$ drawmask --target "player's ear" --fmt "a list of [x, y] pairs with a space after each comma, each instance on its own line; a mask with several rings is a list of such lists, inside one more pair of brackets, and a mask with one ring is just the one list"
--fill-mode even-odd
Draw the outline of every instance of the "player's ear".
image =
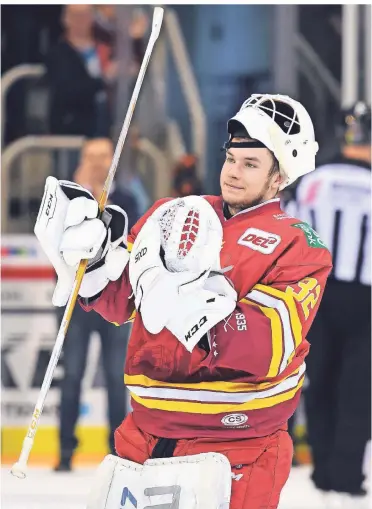
[[279, 170], [279, 168], [276, 172], [275, 170], [271, 176], [271, 187], [274, 189], [279, 188], [283, 180], [283, 178]]

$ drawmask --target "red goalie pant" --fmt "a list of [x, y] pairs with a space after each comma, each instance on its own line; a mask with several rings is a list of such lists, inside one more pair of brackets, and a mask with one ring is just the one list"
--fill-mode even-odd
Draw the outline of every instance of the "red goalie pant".
[[[229, 460], [232, 467], [232, 493], [230, 509], [273, 509], [277, 508], [281, 491], [288, 478], [291, 467], [293, 451], [292, 441], [286, 430], [280, 430], [270, 436], [252, 439], [223, 441], [209, 438], [183, 439], [178, 440], [172, 456], [183, 456], [209, 452], [216, 452], [224, 454]], [[139, 429], [134, 421], [131, 413], [115, 432], [115, 445], [118, 456], [142, 464], [151, 457], [154, 448], [158, 442], [158, 438]]]

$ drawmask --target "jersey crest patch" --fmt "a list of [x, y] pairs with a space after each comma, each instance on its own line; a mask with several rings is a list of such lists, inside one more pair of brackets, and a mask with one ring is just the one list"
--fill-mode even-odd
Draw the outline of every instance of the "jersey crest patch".
[[320, 238], [319, 234], [314, 230], [306, 223], [302, 222], [304, 223], [299, 223], [293, 224], [290, 226], [301, 229], [304, 233], [309, 247], [318, 248], [323, 248], [327, 249], [327, 247], [323, 241]]
[[264, 254], [272, 254], [281, 241], [281, 236], [264, 231], [259, 229], [253, 228], [248, 228], [244, 233], [238, 240], [238, 244], [245, 246], [256, 251], [258, 251]]

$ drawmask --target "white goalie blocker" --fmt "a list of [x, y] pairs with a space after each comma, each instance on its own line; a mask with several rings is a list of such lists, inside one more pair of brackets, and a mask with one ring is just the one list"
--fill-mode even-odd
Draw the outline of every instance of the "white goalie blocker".
[[229, 461], [224, 455], [217, 453], [206, 453], [197, 455], [160, 459], [149, 459], [142, 465], [111, 455], [107, 456], [97, 469], [95, 478], [86, 509], [128, 509], [132, 508], [141, 509], [229, 509], [231, 493], [231, 469]]
[[[129, 255], [123, 245], [126, 244], [128, 220], [125, 211], [114, 205], [108, 205], [100, 218], [98, 203], [90, 192], [81, 186], [69, 181], [60, 181], [53, 177], [48, 177], [45, 185], [44, 194], [35, 225], [34, 231], [44, 251], [55, 268], [58, 279], [52, 300], [54, 306], [65, 306], [71, 293], [75, 278], [77, 268], [80, 260], [88, 259], [88, 269], [83, 278], [78, 295], [84, 297], [91, 297], [103, 290], [109, 281], [118, 280], [129, 260]], [[111, 220], [115, 214], [116, 227], [111, 227]], [[95, 262], [98, 266], [92, 271], [88, 271], [94, 267]], [[102, 259], [105, 264], [98, 264]]]
[[[58, 281], [52, 299], [53, 305], [58, 306], [64, 306], [67, 302], [73, 283], [75, 277], [76, 269], [68, 266], [63, 259], [60, 252], [60, 245], [66, 224], [66, 217], [69, 209], [70, 201], [61, 188], [59, 181], [53, 177], [48, 177], [46, 180], [43, 198], [40, 207], [34, 230], [36, 236], [46, 254], [56, 270]], [[97, 213], [96, 204], [95, 200], [82, 199], [87, 205], [91, 205], [90, 217], [96, 217]]]

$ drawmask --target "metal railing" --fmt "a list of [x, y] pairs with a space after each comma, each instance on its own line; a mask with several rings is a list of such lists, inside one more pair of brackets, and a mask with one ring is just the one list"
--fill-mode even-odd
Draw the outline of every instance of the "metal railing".
[[[9, 230], [10, 219], [9, 214], [9, 201], [11, 194], [10, 185], [10, 173], [14, 162], [21, 156], [28, 153], [32, 150], [39, 149], [44, 149], [50, 152], [54, 150], [59, 150], [68, 151], [81, 149], [84, 138], [79, 136], [26, 136], [10, 144], [4, 151], [2, 155], [1, 189], [2, 233], [10, 233]], [[154, 198], [158, 198], [169, 194], [170, 186], [170, 170], [165, 155], [150, 141], [146, 139], [140, 139], [138, 146], [138, 150], [149, 158], [153, 165], [155, 177]], [[27, 193], [35, 176], [34, 172], [23, 172], [21, 175], [21, 184], [17, 190], [17, 194], [20, 201], [27, 199], [23, 194]], [[44, 189], [40, 189], [40, 199]]]
[[[81, 149], [84, 138], [73, 136], [28, 136], [19, 139], [8, 145], [4, 150], [2, 154], [1, 183], [1, 219], [2, 233], [9, 233], [8, 226], [10, 220], [9, 213], [9, 202], [13, 190], [10, 189], [11, 173], [13, 164], [19, 157], [36, 149], [45, 149], [50, 152], [53, 150], [77, 150]], [[34, 172], [26, 172], [20, 171], [20, 184], [17, 188], [17, 193], [20, 203], [24, 202], [29, 196], [29, 190], [32, 181], [35, 177]], [[40, 198], [44, 190], [40, 189]]]
[[[183, 94], [185, 98], [191, 124], [192, 145], [191, 150], [198, 156], [198, 171], [203, 180], [206, 173], [206, 117], [192, 65], [188, 54], [186, 45], [178, 19], [177, 13], [172, 8], [167, 8], [165, 14], [165, 20], [164, 27], [167, 40], [179, 77]], [[2, 132], [3, 137], [6, 118], [6, 98], [9, 90], [14, 83], [20, 80], [35, 77], [42, 77], [46, 71], [45, 65], [31, 65], [27, 64], [17, 66], [5, 73], [1, 80]], [[153, 80], [158, 83], [160, 80]]]
[[166, 9], [165, 18], [165, 25], [167, 36], [171, 51], [179, 77], [183, 93], [185, 97], [191, 123], [192, 141], [192, 150], [198, 158], [198, 171], [201, 179], [204, 179], [206, 172], [206, 117], [199, 92], [197, 83], [187, 51], [185, 41], [179, 23], [177, 15], [173, 9]]
[[172, 184], [171, 169], [166, 155], [152, 142], [146, 138], [141, 138], [138, 143], [137, 147], [140, 152], [145, 155], [153, 162], [153, 166], [155, 173], [155, 185], [153, 191], [153, 195], [156, 200], [162, 197], [170, 196]]
[[364, 54], [364, 75], [365, 79], [364, 84], [364, 97], [366, 102], [370, 105], [371, 103], [371, 59], [372, 54], [371, 47], [372, 43], [371, 36], [371, 12], [372, 8], [371, 5], [364, 5], [365, 12], [364, 15], [364, 35], [365, 39]]
[[6, 101], [7, 95], [11, 87], [18, 81], [22, 79], [36, 78], [40, 78], [45, 75], [46, 69], [44, 65], [32, 64], [23, 64], [15, 67], [6, 72], [1, 79], [1, 115], [2, 119], [1, 124], [2, 129], [1, 138], [1, 146], [3, 146], [4, 129], [5, 125], [6, 117]]
[[301, 34], [297, 33], [295, 36], [295, 45], [300, 55], [299, 58], [305, 58], [317, 73], [319, 79], [325, 86], [336, 102], [340, 103], [341, 99], [341, 85], [335, 78], [312, 47]]

